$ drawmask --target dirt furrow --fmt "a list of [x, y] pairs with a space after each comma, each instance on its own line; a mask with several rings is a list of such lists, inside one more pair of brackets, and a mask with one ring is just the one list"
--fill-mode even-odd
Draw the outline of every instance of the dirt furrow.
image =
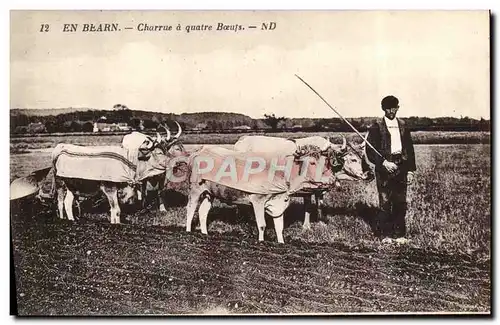
[[[459, 271], [460, 259], [434, 255], [426, 259], [440, 261], [441, 272], [436, 280], [426, 274], [427, 264], [420, 265], [397, 250], [354, 249], [344, 245], [317, 245], [296, 241], [282, 245], [272, 242], [259, 243], [255, 240], [226, 234], [204, 235], [159, 227], [114, 226], [89, 222], [81, 225], [47, 224], [42, 228], [31, 225], [13, 224], [20, 229], [13, 239], [18, 291], [25, 295], [19, 298], [19, 308], [25, 313], [113, 314], [126, 313], [202, 313], [215, 308], [234, 313], [285, 312], [331, 312], [447, 310], [485, 310], [488, 298], [487, 272], [467, 260], [467, 269]], [[466, 292], [475, 292], [474, 298], [468, 298]]]

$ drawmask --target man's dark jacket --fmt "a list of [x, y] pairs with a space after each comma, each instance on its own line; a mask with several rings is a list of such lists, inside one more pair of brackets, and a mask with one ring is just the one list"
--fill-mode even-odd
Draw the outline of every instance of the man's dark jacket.
[[[386, 168], [382, 165], [384, 159], [391, 161], [391, 137], [384, 118], [380, 118], [370, 127], [367, 140], [374, 146], [379, 153], [383, 155], [383, 158], [376, 153], [367, 144], [366, 149], [366, 153], [369, 160], [375, 165], [375, 169], [378, 173], [387, 174]], [[403, 162], [399, 170], [403, 173], [416, 170], [416, 166], [413, 143], [410, 133], [405, 124], [402, 120], [397, 119], [399, 126], [401, 136], [402, 152], [402, 160]]]

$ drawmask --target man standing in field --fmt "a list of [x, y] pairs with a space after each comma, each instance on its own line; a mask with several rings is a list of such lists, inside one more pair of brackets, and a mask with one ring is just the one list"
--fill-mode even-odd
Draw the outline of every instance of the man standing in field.
[[416, 167], [414, 149], [410, 133], [402, 120], [396, 118], [396, 114], [399, 109], [399, 100], [391, 95], [382, 99], [381, 106], [385, 113], [384, 117], [377, 120], [369, 129], [367, 141], [380, 153], [382, 157], [369, 146], [365, 147], [368, 159], [375, 165], [375, 171], [379, 200], [380, 211], [374, 235], [384, 237], [383, 243], [391, 243], [393, 238], [399, 243], [406, 243], [406, 226], [405, 219], [407, 208], [407, 185], [413, 183]]

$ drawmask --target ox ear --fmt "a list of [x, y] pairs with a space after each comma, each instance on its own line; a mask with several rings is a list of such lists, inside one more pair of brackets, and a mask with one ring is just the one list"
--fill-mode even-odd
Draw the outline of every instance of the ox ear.
[[154, 144], [155, 140], [148, 136], [141, 145], [141, 148], [144, 144], [147, 150], [151, 150], [154, 146]]
[[328, 157], [330, 157], [335, 151], [333, 147], [329, 147], [326, 149], [321, 151], [320, 154], [320, 155]]

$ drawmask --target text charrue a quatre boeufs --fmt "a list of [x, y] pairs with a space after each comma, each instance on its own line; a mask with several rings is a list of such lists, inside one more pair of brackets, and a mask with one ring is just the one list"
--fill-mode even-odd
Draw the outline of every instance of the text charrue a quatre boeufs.
[[248, 30], [275, 30], [277, 26], [276, 22], [270, 21], [265, 22], [256, 22], [255, 24], [227, 23], [218, 22], [214, 24], [182, 24], [178, 23], [173, 25], [165, 24], [155, 24], [143, 22], [132, 24], [110, 23], [63, 23], [56, 27], [45, 23], [41, 24], [39, 32], [43, 33], [50, 32], [54, 30], [66, 33], [72, 33], [81, 32], [90, 33], [113, 32], [129, 31], [148, 32], [186, 32], [184, 33], [217, 31], [228, 32], [238, 32]]

